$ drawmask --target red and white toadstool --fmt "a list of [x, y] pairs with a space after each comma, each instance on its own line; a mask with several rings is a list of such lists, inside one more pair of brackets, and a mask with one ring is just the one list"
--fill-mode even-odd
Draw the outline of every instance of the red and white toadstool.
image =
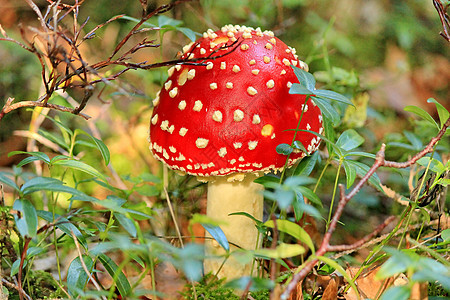
[[[254, 249], [258, 247], [258, 232], [252, 220], [244, 216], [228, 214], [236, 212], [245, 212], [262, 221], [263, 203], [262, 186], [252, 181], [264, 173], [281, 170], [286, 163], [286, 156], [276, 152], [277, 145], [284, 143], [291, 144], [294, 132], [287, 129], [296, 129], [301, 116], [300, 128], [322, 133], [322, 116], [318, 107], [303, 95], [289, 94], [290, 86], [297, 81], [291, 65], [307, 70], [307, 65], [298, 59], [295, 50], [274, 36], [273, 32], [242, 26], [227, 25], [215, 32], [209, 30], [197, 41], [183, 48], [182, 59], [203, 58], [204, 65], [177, 64], [168, 70], [169, 76], [160, 93], [153, 102], [154, 106], [150, 127], [150, 148], [154, 156], [172, 169], [197, 176], [199, 180], [208, 181], [207, 215], [212, 218], [226, 221], [227, 225], [221, 226], [229, 242], [245, 249]], [[240, 265], [237, 261], [228, 261], [220, 272], [219, 277], [234, 278], [250, 274], [249, 267]], [[297, 138], [311, 154], [319, 147], [320, 139], [311, 133], [297, 133]], [[291, 166], [307, 154], [300, 151], [294, 151], [289, 157], [287, 165]], [[221, 261], [207, 261], [205, 265], [205, 272], [218, 270]], [[219, 251], [220, 246], [212, 244], [206, 247], [208, 252]]]

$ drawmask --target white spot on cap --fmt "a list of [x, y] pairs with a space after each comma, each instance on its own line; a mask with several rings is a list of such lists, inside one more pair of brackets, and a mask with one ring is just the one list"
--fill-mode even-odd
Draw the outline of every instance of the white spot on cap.
[[172, 98], [176, 97], [178, 93], [178, 88], [177, 87], [173, 88], [173, 89], [169, 91], [169, 96]]
[[229, 37], [230, 38], [234, 37], [234, 33], [230, 31], [227, 33], [228, 38]]
[[271, 38], [269, 41], [273, 44], [276, 45], [276, 39], [275, 38]]
[[247, 88], [247, 93], [252, 96], [257, 94], [257, 90], [253, 87], [251, 86]]
[[169, 129], [169, 121], [167, 120], [165, 120], [161, 122], [160, 128], [165, 131]]
[[235, 72], [236, 73], [240, 71], [240, 67], [238, 65], [234, 65], [232, 69], [234, 73]]
[[293, 66], [297, 66], [298, 62], [297, 60], [291, 60], [291, 62]]
[[285, 75], [286, 74], [286, 70], [283, 69], [280, 74], [281, 75]]
[[270, 79], [272, 80], [269, 80], [266, 84], [266, 86], [270, 89], [274, 87], [274, 80]]
[[258, 69], [253, 69], [251, 72], [252, 74], [257, 75], [259, 74], [260, 70]]
[[223, 147], [219, 149], [218, 154], [220, 157], [224, 157], [227, 153], [227, 151], [225, 147]]
[[258, 114], [254, 114], [256, 115], [253, 115], [252, 123], [255, 124], [260, 124], [261, 120], [259, 115]]
[[169, 150], [173, 153], [176, 153], [176, 148], [172, 146], [169, 146]]
[[290, 66], [290, 62], [287, 58], [283, 58], [282, 62], [287, 66]]
[[256, 60], [253, 59], [249, 61], [250, 66], [251, 65], [255, 65], [256, 64]]
[[242, 143], [238, 142], [234, 142], [236, 143], [233, 143], [234, 148], [237, 149], [241, 148], [242, 147]]
[[271, 50], [273, 47], [273, 45], [269, 43], [268, 42], [265, 46], [266, 49]]
[[291, 88], [292, 84], [292, 83], [288, 81], [287, 83], [287, 87], [290, 88]]
[[242, 162], [246, 160], [242, 157], [244, 156], [241, 156], [237, 159]]
[[220, 67], [220, 69], [225, 70], [226, 68], [226, 62], [221, 62]]
[[244, 32], [242, 35], [242, 36], [244, 39], [248, 39], [252, 38], [252, 34], [249, 32]]
[[168, 71], [168, 75], [169, 77], [173, 75], [175, 68], [174, 66], [173, 66], [169, 68]]
[[287, 53], [291, 53], [291, 51], [288, 47], [287, 49], [285, 49], [286, 54]]
[[216, 112], [215, 110], [212, 116], [212, 119], [217, 122], [222, 122], [223, 116], [221, 111], [216, 110]]
[[275, 133], [273, 133], [271, 137], [271, 139], [274, 139], [275, 137]]
[[209, 140], [204, 138], [198, 138], [195, 143], [197, 147], [198, 148], [203, 149], [201, 148], [206, 148], [206, 147], [208, 144]]
[[163, 156], [167, 161], [170, 157], [165, 149], [163, 149]]
[[190, 80], [191, 80], [195, 77], [196, 71], [195, 69], [192, 69], [188, 71], [187, 75], [187, 79]]
[[250, 141], [249, 140], [248, 145], [249, 150], [254, 150], [256, 147], [258, 143], [258, 141]]
[[156, 95], [155, 99], [152, 100], [153, 106], [156, 107], [160, 102], [159, 91], [157, 95]]
[[181, 129], [180, 127], [179, 134], [181, 136], [185, 136], [188, 130], [187, 128], [182, 127]]
[[264, 55], [263, 60], [265, 63], [270, 63], [271, 59], [269, 58], [271, 57], [265, 56]]
[[180, 110], [184, 110], [186, 107], [186, 102], [187, 101], [183, 100], [179, 102], [178, 107]]
[[205, 53], [206, 55], [206, 50], [203, 48], [200, 49], [200, 54], [204, 55]]
[[244, 51], [249, 49], [249, 46], [246, 44], [241, 44], [240, 48], [242, 48], [240, 49]]
[[306, 128], [308, 131], [309, 129], [310, 131], [311, 127], [309, 123], [307, 123]]
[[244, 116], [244, 112], [242, 110], [236, 109], [238, 110], [235, 110], [233, 115], [234, 121], [239, 122], [243, 120]]
[[166, 91], [168, 91], [170, 88], [172, 84], [172, 80], [168, 80], [164, 85]]
[[203, 105], [203, 104], [200, 100], [196, 100], [194, 104], [193, 110], [198, 112], [202, 109]]
[[172, 125], [166, 130], [171, 134], [172, 134], [175, 128], [174, 125]]
[[178, 71], [180, 71], [182, 67], [181, 65], [175, 65], [175, 69]]
[[208, 62], [206, 66], [206, 69], [209, 70], [213, 68], [213, 63], [212, 62]]
[[233, 83], [231, 82], [227, 82], [226, 84], [226, 88], [231, 89], [233, 88]]
[[210, 85], [210, 89], [214, 90], [217, 89], [217, 83], [211, 83]]
[[158, 114], [156, 114], [152, 117], [151, 122], [154, 126], [157, 122], [158, 120]]

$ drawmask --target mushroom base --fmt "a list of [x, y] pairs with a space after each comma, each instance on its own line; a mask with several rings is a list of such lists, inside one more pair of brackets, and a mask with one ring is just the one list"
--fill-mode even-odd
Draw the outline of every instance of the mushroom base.
[[[229, 216], [229, 214], [239, 212], [246, 212], [258, 220], [262, 221], [263, 215], [263, 186], [252, 181], [257, 177], [249, 173], [242, 181], [229, 182], [226, 177], [220, 177], [208, 183], [207, 204], [207, 216], [225, 224], [220, 226], [230, 244], [230, 250], [231, 252], [239, 248], [246, 249], [258, 249], [261, 245], [261, 237], [257, 229], [253, 220], [245, 216], [239, 215], [235, 215]], [[245, 264], [239, 261], [232, 255], [225, 263], [217, 275], [220, 278], [225, 278], [229, 279], [251, 275], [252, 269], [252, 262], [246, 263]], [[210, 272], [216, 274], [223, 262], [224, 257], [214, 258], [210, 256], [222, 255], [226, 253], [224, 249], [213, 239], [207, 238], [205, 241], [206, 254], [207, 258], [204, 263], [205, 274]], [[256, 266], [252, 271], [256, 274]], [[206, 237], [211, 237], [207, 232]]]

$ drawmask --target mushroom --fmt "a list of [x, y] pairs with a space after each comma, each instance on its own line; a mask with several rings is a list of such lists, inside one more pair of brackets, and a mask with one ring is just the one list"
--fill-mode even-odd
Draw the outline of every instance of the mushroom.
[[[227, 25], [215, 33], [210, 29], [196, 42], [184, 47], [181, 59], [204, 58], [201, 64], [177, 64], [168, 70], [169, 76], [158, 96], [153, 102], [154, 106], [150, 127], [150, 148], [154, 156], [173, 170], [196, 176], [199, 180], [208, 182], [207, 203], [207, 216], [227, 223], [221, 227], [230, 243], [244, 249], [254, 249], [260, 247], [261, 240], [254, 222], [246, 216], [229, 214], [237, 212], [246, 212], [261, 221], [263, 216], [263, 186], [252, 181], [265, 173], [283, 170], [287, 157], [276, 152], [276, 146], [282, 143], [291, 144], [295, 130], [301, 117], [300, 128], [322, 133], [322, 113], [312, 100], [307, 101], [304, 95], [289, 94], [290, 85], [297, 81], [291, 65], [307, 70], [307, 65], [300, 60], [293, 49], [274, 36], [273, 32], [242, 26]], [[234, 278], [250, 274], [250, 264], [244, 266], [236, 260], [229, 259], [220, 271], [219, 277]], [[296, 137], [310, 154], [318, 148], [320, 139], [313, 134], [301, 132]], [[218, 254], [221, 250], [217, 242], [206, 240], [206, 254]], [[205, 273], [210, 271], [217, 272], [222, 261], [205, 260]], [[307, 154], [297, 149], [289, 157], [287, 166], [291, 166]]]

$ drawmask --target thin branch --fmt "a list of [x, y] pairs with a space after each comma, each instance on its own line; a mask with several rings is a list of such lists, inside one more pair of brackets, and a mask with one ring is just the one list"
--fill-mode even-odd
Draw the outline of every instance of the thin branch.
[[[27, 107], [41, 107], [48, 108], [64, 112], [68, 112], [74, 114], [75, 114], [76, 109], [69, 108], [64, 106], [49, 103], [45, 103], [38, 101], [40, 100], [34, 101], [22, 101], [12, 104], [11, 104], [14, 99], [15, 98], [8, 98], [8, 99], [4, 106], [0, 112], [0, 121], [1, 121], [5, 114], [17, 109]], [[87, 120], [91, 118], [91, 117], [83, 113], [79, 113], [80, 116]]]
[[[340, 197], [337, 209], [336, 210], [330, 223], [329, 227], [322, 240], [322, 242], [314, 257], [322, 256], [326, 253], [347, 246], [332, 246], [329, 244], [332, 235], [342, 215], [344, 209], [348, 202], [357, 194], [364, 184], [366, 184], [372, 175], [375, 174], [376, 170], [382, 166], [396, 168], [405, 168], [410, 166], [417, 162], [421, 158], [432, 151], [438, 142], [443, 137], [450, 125], [450, 118], [448, 118], [436, 136], [431, 139], [424, 149], [415, 155], [408, 161], [399, 163], [400, 162], [386, 161], [385, 158], [385, 144], [382, 145], [376, 156], [376, 160], [369, 170], [350, 192], [349, 194], [345, 195], [345, 188], [341, 185], [339, 186], [340, 190]], [[294, 274], [291, 280], [282, 294], [281, 299], [287, 299], [297, 285], [299, 281], [306, 277], [319, 260], [317, 258], [313, 258], [306, 262], [306, 263], [298, 273]], [[388, 219], [376, 229], [383, 227]]]
[[[100, 291], [102, 290], [100, 286], [92, 275], [91, 273], [88, 269], [83, 259], [83, 258], [78, 240], [74, 232], [72, 231], [71, 230], [71, 234], [73, 238], [77, 251], [79, 259], [80, 257], [80, 262], [85, 272], [94, 285], [97, 290]], [[101, 296], [103, 300], [104, 300], [108, 299], [104, 296]]]
[[449, 42], [450, 42], [450, 33], [449, 35], [450, 27], [450, 18], [446, 11], [447, 7], [444, 7], [444, 6], [440, 0], [433, 0], [433, 4], [439, 15], [441, 23], [442, 23], [443, 31], [440, 32], [440, 35]]

